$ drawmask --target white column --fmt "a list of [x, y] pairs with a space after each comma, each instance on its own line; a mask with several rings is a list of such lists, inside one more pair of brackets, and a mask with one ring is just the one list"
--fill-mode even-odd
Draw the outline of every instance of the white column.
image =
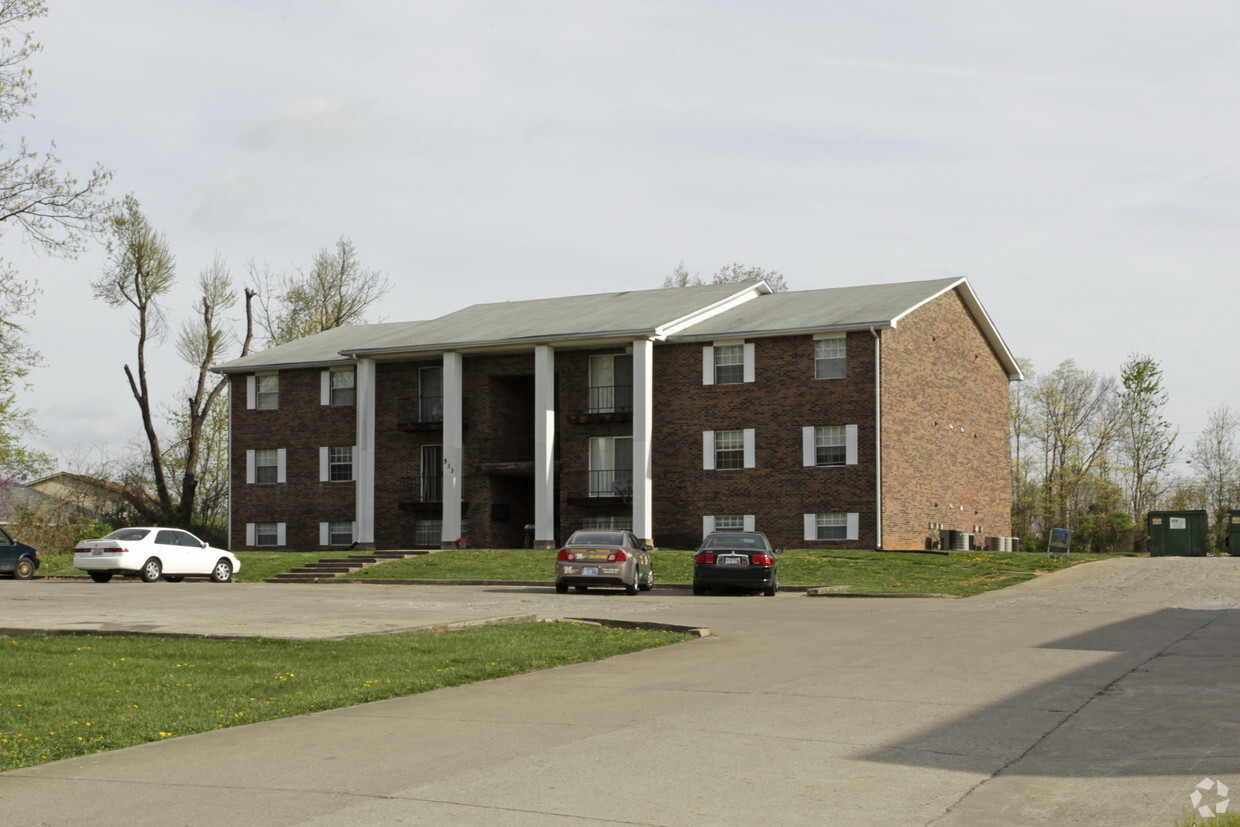
[[461, 516], [463, 492], [462, 480], [463, 468], [463, 362], [461, 353], [445, 353], [443, 357], [443, 489], [441, 546], [454, 547], [461, 534]]
[[555, 353], [553, 348], [543, 345], [535, 346], [534, 358], [535, 368], [535, 446], [534, 469], [535, 501], [535, 525], [534, 548], [553, 548], [555, 543], [555, 505], [554, 466], [555, 412]]
[[372, 359], [359, 359], [356, 367], [355, 398], [356, 426], [356, 443], [354, 461], [356, 533], [354, 539], [358, 544], [374, 544], [375, 427], [376, 364]]
[[653, 375], [653, 342], [649, 340], [635, 340], [633, 344], [633, 471], [633, 534], [643, 542], [653, 543], [652, 488]]

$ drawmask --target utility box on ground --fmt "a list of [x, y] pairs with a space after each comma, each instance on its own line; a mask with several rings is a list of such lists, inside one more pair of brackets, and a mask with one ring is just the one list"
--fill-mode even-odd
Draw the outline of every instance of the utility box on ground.
[[1235, 556], [1240, 556], [1240, 510], [1232, 509], [1229, 513], [1229, 518], [1227, 534], [1227, 550], [1230, 555]]
[[1147, 527], [1150, 539], [1150, 556], [1206, 556], [1209, 546], [1208, 516], [1206, 510], [1190, 510], [1188, 511], [1166, 511], [1150, 512], [1147, 516]]

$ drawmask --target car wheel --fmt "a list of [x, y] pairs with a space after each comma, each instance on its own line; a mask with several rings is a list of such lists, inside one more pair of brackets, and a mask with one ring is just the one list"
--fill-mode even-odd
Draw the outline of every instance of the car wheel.
[[113, 575], [111, 572], [91, 571], [89, 575], [92, 581], [98, 583], [107, 583], [112, 579]]
[[12, 574], [14, 578], [23, 580], [32, 578], [35, 568], [31, 558], [25, 557], [18, 561], [17, 566]]
[[176, 583], [184, 581], [184, 576], [165, 576], [165, 581], [172, 583]]
[[638, 593], [639, 579], [639, 572], [635, 571], [634, 574], [634, 581], [630, 584], [626, 584], [625, 587], [626, 594], [631, 595], [635, 595]]
[[556, 582], [555, 587], [557, 594], [566, 594], [568, 590], [568, 584], [564, 582]]
[[212, 571], [210, 578], [212, 582], [223, 583], [231, 581], [232, 577], [232, 566], [230, 562], [224, 559], [220, 559], [215, 565]]
[[647, 572], [645, 579], [639, 584], [639, 589], [645, 591], [649, 591], [653, 589], [654, 583], [653, 566]]
[[770, 585], [766, 587], [763, 592], [765, 596], [772, 597], [770, 596], [775, 596], [778, 589], [778, 578], [777, 575], [772, 578]]
[[152, 557], [145, 562], [139, 572], [139, 576], [144, 582], [151, 583], [159, 580], [162, 573], [162, 566], [160, 561], [156, 558]]
[[696, 596], [701, 596], [706, 594], [706, 588], [705, 586], [695, 582], [692, 588], [693, 594]]

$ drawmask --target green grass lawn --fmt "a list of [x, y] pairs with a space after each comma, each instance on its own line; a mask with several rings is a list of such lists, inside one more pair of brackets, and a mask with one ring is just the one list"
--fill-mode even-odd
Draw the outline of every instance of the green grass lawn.
[[[790, 549], [779, 557], [780, 580], [782, 585], [843, 586], [853, 593], [929, 593], [968, 596], [1035, 578], [1039, 572], [1053, 571], [1111, 555], [1072, 555], [1064, 558], [1035, 553], [952, 552], [946, 555], [871, 551], [834, 551]], [[556, 550], [504, 550], [472, 549], [442, 552], [385, 563], [353, 573], [350, 578], [367, 579], [454, 580], [506, 580], [552, 582]], [[693, 551], [660, 550], [652, 553], [657, 583], [691, 583]]]
[[0, 771], [226, 727], [385, 699], [560, 665], [599, 659], [681, 641], [686, 635], [674, 632], [610, 629], [566, 622], [495, 626], [436, 634], [357, 637], [342, 641], [227, 640], [110, 636], [50, 636], [0, 637], [0, 672], [5, 690], [0, 696]]

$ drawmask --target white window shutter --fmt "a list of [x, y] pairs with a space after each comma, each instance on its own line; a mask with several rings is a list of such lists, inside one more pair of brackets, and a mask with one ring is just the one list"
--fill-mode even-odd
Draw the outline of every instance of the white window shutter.
[[846, 517], [847, 523], [847, 540], [855, 540], [859, 539], [859, 513], [853, 513], [849, 512]]
[[744, 468], [754, 468], [756, 464], [755, 461], [755, 429], [744, 429], [743, 434]]
[[743, 529], [746, 531], [755, 531], [755, 515], [743, 515]]
[[715, 470], [715, 443], [713, 431], [703, 431], [703, 466], [704, 470]]
[[256, 376], [250, 375], [246, 377], [246, 408], [252, 410], [256, 408]]
[[246, 450], [246, 483], [251, 484], [255, 483], [256, 477], [256, 471], [255, 450]]
[[286, 545], [286, 523], [280, 521], [277, 525], [277, 545], [282, 546]]
[[803, 515], [804, 525], [804, 534], [803, 539], [809, 541], [817, 540], [817, 515], [812, 513]]
[[858, 461], [858, 426], [854, 424], [845, 426], [846, 453], [846, 464], [851, 465], [856, 465]]
[[815, 426], [806, 426], [802, 428], [803, 438], [803, 466], [809, 467], [816, 466], [816, 451]]
[[329, 545], [330, 538], [329, 531], [329, 523], [325, 522], [320, 522], [319, 527], [319, 541], [321, 546], [325, 546]]
[[319, 463], [320, 469], [320, 481], [323, 482], [329, 481], [330, 476], [329, 469], [329, 448], [325, 446], [320, 446], [320, 459]]
[[703, 516], [703, 538], [715, 530], [715, 516]]
[[286, 448], [277, 449], [277, 483], [287, 483], [286, 470]]
[[713, 346], [708, 345], [703, 347], [703, 385], [714, 385], [714, 361]]
[[321, 371], [321, 405], [330, 405], [331, 401], [331, 382], [330, 371]]
[[254, 546], [256, 542], [256, 529], [254, 523], [246, 523], [245, 528], [245, 542], [247, 546]]
[[744, 382], [750, 383], [755, 381], [755, 370], [754, 343], [746, 342], [743, 348], [743, 362]]

